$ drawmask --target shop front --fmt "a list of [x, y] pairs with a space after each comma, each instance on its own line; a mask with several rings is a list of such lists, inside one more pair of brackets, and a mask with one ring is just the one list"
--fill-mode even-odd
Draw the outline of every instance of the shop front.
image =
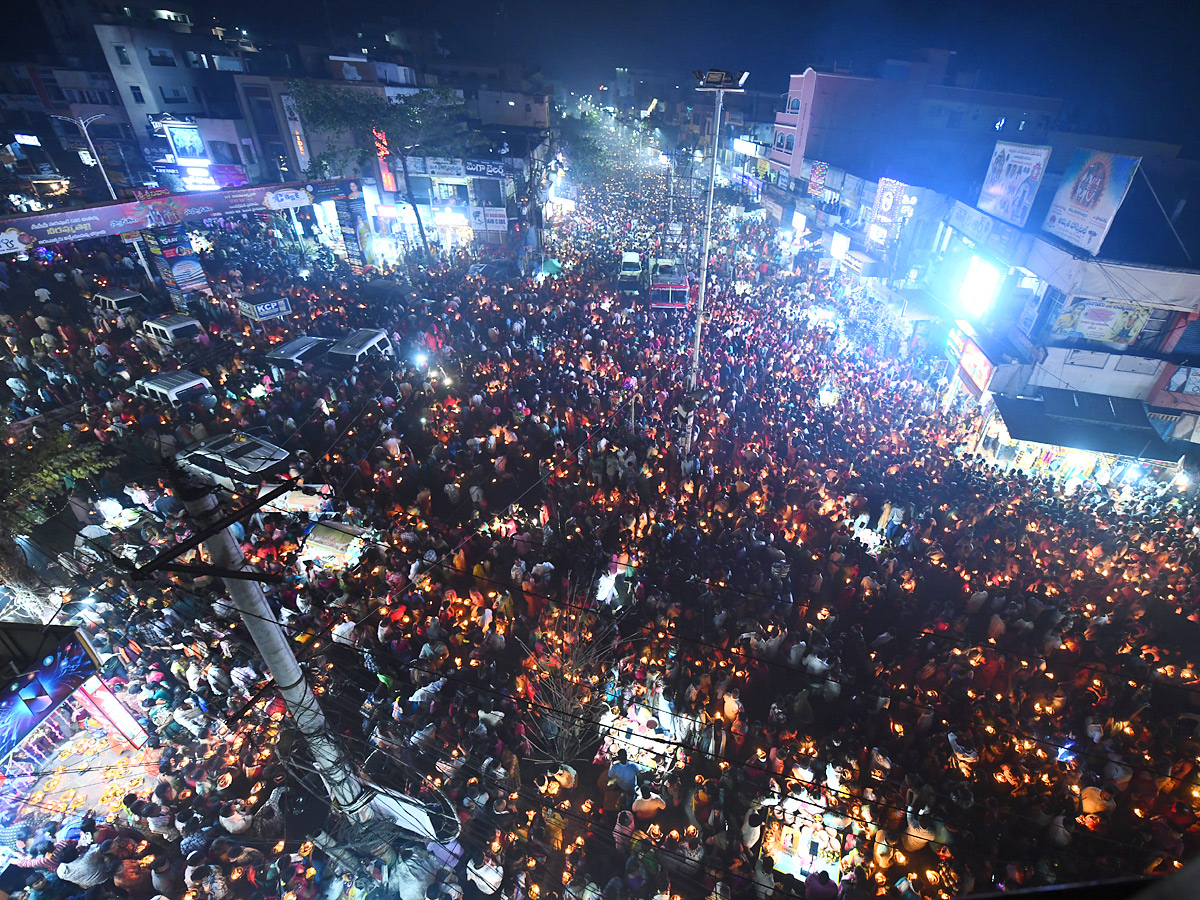
[[1150, 421], [1140, 401], [1083, 392], [1041, 387], [1033, 397], [992, 396], [977, 450], [989, 459], [1010, 468], [1065, 481], [1068, 490], [1089, 482], [1101, 487], [1124, 488], [1156, 484], [1172, 486], [1181, 472], [1178, 462], [1183, 453], [1163, 439]]
[[0, 786], [0, 815], [16, 814], [18, 821], [58, 817], [66, 831], [91, 811], [98, 817], [117, 814], [127, 793], [146, 790], [155, 780], [147, 771], [146, 731], [101, 680], [102, 663], [82, 633], [68, 627], [5, 623], [0, 626], [0, 647], [5, 648], [0, 665], [22, 673], [0, 692], [0, 757], [4, 762], [4, 778]]

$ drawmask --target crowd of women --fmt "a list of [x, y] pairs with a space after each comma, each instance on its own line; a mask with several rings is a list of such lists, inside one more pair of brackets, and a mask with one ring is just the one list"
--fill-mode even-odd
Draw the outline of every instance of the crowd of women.
[[[301, 277], [257, 221], [214, 224], [205, 263], [214, 284], [289, 295], [295, 314], [273, 336], [383, 326], [402, 352], [346, 372], [311, 367], [274, 377], [258, 359], [266, 340], [219, 300], [204, 312], [209, 335], [188, 364], [223, 388], [217, 407], [151, 408], [122, 392], [122, 375], [85, 371], [88, 360], [114, 359], [132, 370], [173, 364], [132, 343], [128, 322], [87, 323], [54, 295], [86, 281], [82, 256], [45, 260], [8, 279], [19, 287], [46, 278], [63, 318], [44, 330], [34, 297], [9, 292], [13, 357], [78, 361], [90, 423], [123, 460], [232, 429], [262, 428], [291, 453], [306, 483], [332, 486], [338, 519], [369, 529], [363, 558], [345, 567], [295, 563], [307, 523], [295, 514], [261, 511], [238, 525], [246, 556], [285, 582], [269, 591], [351, 756], [459, 823], [458, 837], [421, 847], [377, 846], [375, 862], [415, 871], [426, 897], [584, 898], [953, 896], [977, 890], [1172, 870], [1196, 850], [1196, 675], [1186, 653], [1196, 621], [1197, 524], [1183, 494], [1114, 494], [1093, 484], [1066, 497], [1060, 484], [992, 466], [971, 452], [977, 420], [943, 401], [937, 370], [850, 281], [780, 264], [770, 225], [721, 213], [714, 238], [699, 390], [686, 389], [692, 317], [648, 310], [615, 294], [612, 282], [622, 249], [653, 250], [664, 234], [662, 180], [613, 147], [603, 170], [579, 171], [580, 207], [551, 236], [562, 276], [500, 285], [465, 276], [465, 257], [411, 270], [383, 295], [335, 264]], [[153, 584], [110, 580], [111, 615], [90, 624], [122, 697], [151, 733], [151, 789], [129, 797], [117, 822], [13, 821], [0, 839], [28, 854], [30, 897], [253, 898], [343, 889], [322, 874], [321, 851], [288, 832], [287, 795], [300, 790], [279, 746], [288, 725], [216, 579], [161, 572]], [[162, 522], [127, 539], [161, 548], [190, 531], [167, 483], [123, 485], [116, 474], [97, 493], [125, 493]]]

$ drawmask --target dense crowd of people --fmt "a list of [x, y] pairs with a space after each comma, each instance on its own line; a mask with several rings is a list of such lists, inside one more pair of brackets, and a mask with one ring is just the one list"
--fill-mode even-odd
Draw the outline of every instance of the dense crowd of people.
[[[363, 558], [344, 566], [297, 562], [309, 521], [297, 513], [259, 511], [236, 525], [247, 558], [284, 582], [267, 590], [352, 757], [458, 826], [454, 839], [376, 847], [367, 857], [406, 869], [425, 898], [791, 898], [926, 897], [1173, 869], [1197, 850], [1195, 673], [1186, 652], [1196, 617], [1197, 523], [1184, 494], [1082, 487], [1077, 492], [975, 456], [976, 411], [945, 403], [939, 369], [851, 279], [783, 262], [771, 225], [721, 212], [714, 235], [699, 391], [686, 389], [693, 318], [618, 296], [612, 280], [622, 250], [664, 251], [664, 182], [613, 145], [602, 167], [577, 166], [580, 204], [549, 236], [563, 275], [495, 284], [465, 275], [468, 255], [408, 268], [383, 291], [331, 260], [299, 270], [274, 231], [256, 220], [209, 223], [204, 263], [218, 294], [203, 308], [204, 337], [174, 360], [137, 341], [136, 322], [87, 309], [93, 277], [140, 286], [127, 254], [67, 247], [5, 273], [10, 409], [21, 417], [76, 400], [118, 464], [93, 492], [144, 510], [151, 520], [117, 539], [149, 552], [187, 537], [191, 527], [164, 474], [140, 463], [228, 430], [259, 429], [289, 452], [308, 485], [330, 485], [336, 519], [365, 529]], [[148, 584], [110, 575], [103, 605], [87, 622], [120, 698], [149, 731], [146, 789], [123, 799], [120, 816], [11, 817], [0, 842], [19, 851], [31, 900], [120, 897], [218, 900], [341, 895], [321, 849], [289, 830], [297, 786], [284, 713], [218, 579], [162, 571]], [[280, 374], [261, 359], [273, 343], [300, 333], [331, 335], [356, 327], [384, 327], [400, 352], [342, 372], [314, 365]], [[164, 409], [127, 394], [130, 379], [182, 363], [220, 386], [219, 402]], [[288, 296], [294, 315], [256, 331], [229, 299], [244, 291]], [[803, 823], [811, 849], [786, 845]], [[779, 858], [785, 852], [810, 861], [807, 873]]]

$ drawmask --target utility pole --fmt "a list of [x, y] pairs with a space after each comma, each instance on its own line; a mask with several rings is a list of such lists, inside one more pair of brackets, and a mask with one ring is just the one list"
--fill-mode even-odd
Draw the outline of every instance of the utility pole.
[[[315, 766], [327, 788], [336, 809], [351, 820], [365, 821], [372, 818], [371, 803], [372, 793], [364, 788], [339, 745], [331, 737], [321, 709], [264, 594], [260, 582], [248, 579], [224, 577], [224, 585], [287, 706], [288, 711], [309, 749]], [[222, 514], [213, 491], [209, 486], [198, 483], [174, 466], [170, 472], [176, 493], [199, 529], [207, 529], [221, 520]], [[204, 544], [214, 567], [232, 572], [252, 572], [231, 530], [227, 526], [206, 538]]]
[[[113, 201], [118, 201], [118, 196], [113, 186], [102, 161], [95, 147], [89, 132], [89, 125], [106, 116], [102, 113], [85, 118], [76, 118], [53, 114], [52, 118], [75, 124], [82, 133], [88, 146], [90, 153], [101, 173], [105, 184]], [[153, 284], [153, 275], [139, 243], [135, 239], [133, 246], [137, 254], [141, 265], [151, 285]]]
[[[741, 93], [749, 73], [744, 72], [736, 74], [718, 70], [710, 70], [706, 73], [696, 72], [698, 91], [715, 93], [715, 104], [711, 145], [711, 154], [704, 233], [700, 248], [701, 258], [696, 319], [691, 362], [687, 384], [690, 393], [694, 393], [697, 387], [700, 363], [700, 353], [707, 285], [707, 276], [715, 185], [715, 178], [720, 139], [721, 116], [724, 96], [727, 91]], [[695, 413], [694, 404], [688, 415], [687, 430], [684, 441], [684, 463], [691, 452]]]

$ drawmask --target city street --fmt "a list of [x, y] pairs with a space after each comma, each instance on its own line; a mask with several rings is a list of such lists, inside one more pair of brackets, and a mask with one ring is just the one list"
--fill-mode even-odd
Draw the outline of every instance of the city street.
[[[787, 898], [952, 897], [972, 891], [1172, 871], [1197, 850], [1196, 516], [1178, 483], [1072, 484], [1011, 466], [983, 448], [984, 420], [973, 396], [948, 391], [942, 348], [927, 348], [851, 271], [830, 272], [754, 209], [715, 203], [698, 384], [688, 389], [698, 263], [674, 256], [687, 308], [652, 309], [646, 292], [617, 291], [623, 252], [659, 261], [673, 241], [665, 165], [598, 117], [589, 118], [592, 152], [567, 144], [539, 255], [523, 269], [457, 245], [361, 276], [311, 238], [301, 247], [276, 218], [235, 214], [193, 226], [212, 294], [189, 335], [155, 344], [138, 309], [99, 310], [93, 293], [149, 290], [126, 244], [98, 237], [6, 263], [14, 446], [63, 406], [70, 440], [99, 445], [97, 460], [22, 543], [41, 579], [70, 592], [12, 602], [27, 622], [79, 625], [100, 658], [100, 676], [131, 720], [122, 738], [74, 699], [8, 750], [0, 844], [32, 869], [54, 854], [62, 883], [176, 900], [370, 895], [378, 877], [405, 899]], [[156, 563], [200, 529], [185, 485], [202, 485], [230, 513], [291, 479], [289, 492], [238, 518], [230, 531], [267, 597], [262, 623], [280, 622], [350, 776], [394, 790], [419, 811], [397, 828], [330, 813], [323, 770], [253, 643], [211, 544]], [[284, 359], [273, 353], [301, 336], [338, 338], [355, 329], [380, 329], [361, 356]], [[139, 380], [180, 368], [202, 380], [168, 395], [134, 390]], [[287, 298], [289, 313], [257, 321], [236, 298]]]

